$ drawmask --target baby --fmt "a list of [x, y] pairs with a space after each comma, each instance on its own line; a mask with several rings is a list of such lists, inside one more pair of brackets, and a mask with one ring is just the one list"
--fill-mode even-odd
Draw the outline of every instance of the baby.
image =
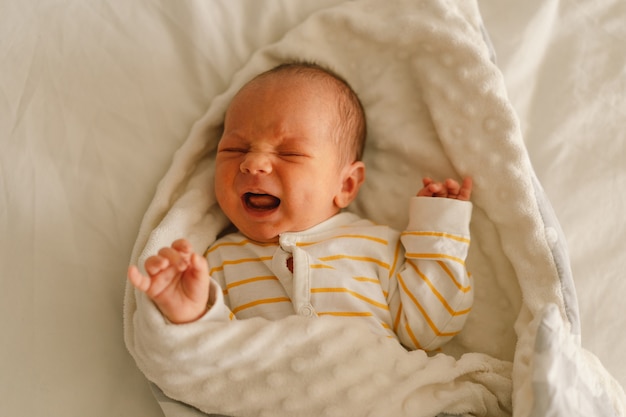
[[215, 192], [218, 203], [238, 231], [218, 239], [206, 252], [206, 258], [194, 252], [186, 239], [178, 240], [145, 261], [146, 276], [134, 265], [128, 269], [128, 279], [139, 290], [145, 292], [170, 322], [180, 324], [201, 320], [228, 320], [262, 317], [273, 320], [296, 314], [312, 317], [328, 315], [354, 317], [366, 321], [374, 332], [396, 338], [408, 349], [434, 350], [462, 330], [473, 300], [472, 280], [465, 268], [469, 239], [471, 179], [467, 178], [460, 184], [450, 178], [441, 184], [425, 177], [422, 189], [411, 199], [408, 229], [402, 233], [343, 211], [355, 198], [365, 178], [365, 166], [361, 159], [366, 133], [364, 111], [356, 95], [345, 81], [333, 73], [314, 64], [292, 63], [279, 66], [254, 78], [237, 93], [227, 110], [223, 133], [217, 149], [215, 177]]

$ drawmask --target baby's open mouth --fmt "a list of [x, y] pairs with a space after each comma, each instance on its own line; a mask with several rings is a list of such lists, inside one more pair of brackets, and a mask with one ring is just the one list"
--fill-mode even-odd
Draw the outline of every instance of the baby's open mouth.
[[253, 210], [263, 211], [267, 211], [272, 210], [276, 208], [280, 205], [280, 199], [274, 196], [267, 194], [262, 194], [252, 193], [248, 192], [243, 195], [243, 201], [246, 207]]

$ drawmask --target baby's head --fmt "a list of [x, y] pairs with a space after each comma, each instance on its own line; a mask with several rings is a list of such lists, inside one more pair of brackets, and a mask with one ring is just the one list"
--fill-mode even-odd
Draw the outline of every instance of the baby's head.
[[263, 242], [276, 241], [281, 233], [306, 230], [331, 217], [349, 204], [356, 196], [365, 176], [365, 168], [361, 160], [366, 132], [364, 111], [356, 95], [345, 81], [331, 72], [313, 64], [296, 64], [281, 65], [256, 77], [244, 86], [233, 99], [226, 114], [224, 132], [219, 144], [216, 164], [215, 185], [217, 199], [222, 209], [238, 229], [249, 238]]

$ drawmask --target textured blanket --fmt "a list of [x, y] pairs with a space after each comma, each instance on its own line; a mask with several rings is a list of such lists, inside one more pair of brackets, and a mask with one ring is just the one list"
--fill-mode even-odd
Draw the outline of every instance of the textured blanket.
[[201, 253], [229, 223], [213, 197], [212, 180], [215, 152], [225, 110], [234, 94], [251, 77], [283, 61], [309, 59], [330, 67], [347, 79], [362, 99], [367, 112], [369, 132], [365, 156], [368, 177], [357, 200], [349, 209], [360, 215], [402, 230], [407, 222], [408, 199], [419, 189], [422, 176], [438, 178], [472, 176], [475, 184], [471, 247], [467, 264], [475, 279], [475, 305], [464, 330], [437, 355], [406, 351], [396, 342], [371, 334], [367, 328], [354, 320], [330, 317], [311, 319], [296, 316], [273, 322], [257, 319], [225, 323], [201, 321], [184, 325], [170, 325], [148, 299], [128, 285], [125, 302], [125, 341], [140, 370], [168, 396], [205, 412], [241, 416], [433, 416], [443, 414], [543, 416], [548, 415], [624, 415], [624, 394], [594, 358], [579, 346], [574, 292], [567, 276], [567, 262], [558, 238], [558, 227], [548, 222], [549, 212], [536, 185], [516, 117], [506, 95], [504, 84], [483, 36], [480, 15], [475, 1], [457, 0], [389, 1], [351, 1], [317, 13], [288, 32], [283, 39], [258, 51], [235, 76], [229, 88], [214, 100], [205, 115], [196, 123], [159, 186], [141, 226], [131, 262], [140, 265], [150, 255], [180, 237], [187, 237]]

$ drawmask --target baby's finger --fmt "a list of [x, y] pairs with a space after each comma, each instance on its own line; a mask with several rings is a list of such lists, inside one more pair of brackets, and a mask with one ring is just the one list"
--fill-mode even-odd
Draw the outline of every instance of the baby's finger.
[[427, 188], [429, 187], [425, 187], [418, 191], [417, 196], [424, 197], [430, 197], [432, 196], [432, 192]]
[[204, 278], [209, 275], [208, 266], [207, 260], [203, 257], [193, 252], [190, 258], [190, 263], [193, 268], [193, 273], [195, 277], [200, 279]]
[[447, 179], [444, 184], [447, 189], [448, 195], [448, 197], [452, 198], [456, 198], [458, 195], [460, 191], [461, 186], [458, 183], [458, 182], [452, 179]]
[[141, 274], [137, 267], [132, 264], [128, 269], [127, 276], [132, 285], [140, 291], [145, 292], [149, 289], [151, 282], [150, 278], [145, 276]]
[[193, 249], [190, 243], [185, 239], [178, 239], [172, 243], [172, 248], [179, 252], [184, 254], [186, 255], [190, 255], [193, 251]]
[[473, 181], [471, 177], [465, 177], [459, 192], [458, 198], [459, 200], [468, 201], [470, 200], [472, 190], [473, 186]]
[[151, 282], [149, 287], [146, 293], [150, 298], [155, 299], [159, 297], [170, 285], [177, 282], [177, 279], [181, 273], [173, 267], [169, 267], [152, 276], [151, 277]]
[[447, 197], [448, 193], [446, 187], [442, 184], [437, 182], [433, 182], [427, 187], [434, 197]]
[[182, 271], [187, 268], [188, 264], [187, 260], [183, 258], [182, 254], [177, 250], [171, 247], [165, 247], [159, 250], [158, 255], [168, 260], [170, 265], [174, 267], [180, 271]]
[[206, 284], [210, 279], [208, 271], [208, 265], [206, 259], [195, 253], [190, 256], [190, 266], [186, 271], [183, 280], [184, 280], [183, 284], [185, 287], [186, 294], [191, 298], [206, 296]]
[[161, 256], [154, 255], [149, 257], [144, 264], [146, 272], [151, 275], [155, 275], [170, 265], [170, 261], [166, 258]]

